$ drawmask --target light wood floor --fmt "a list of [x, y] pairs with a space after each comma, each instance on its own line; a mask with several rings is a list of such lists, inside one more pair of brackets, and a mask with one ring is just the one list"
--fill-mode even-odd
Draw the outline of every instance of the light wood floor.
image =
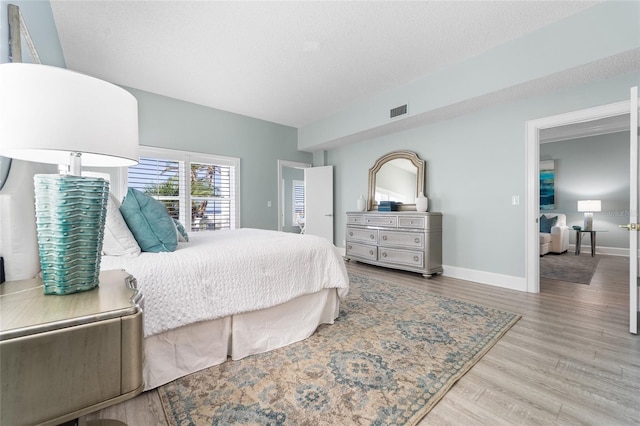
[[[628, 333], [628, 259], [605, 255], [600, 262], [590, 285], [576, 284], [542, 279], [540, 294], [529, 294], [440, 276], [425, 280], [419, 275], [389, 270], [357, 263], [347, 264], [348, 271], [358, 272], [455, 298], [521, 314], [523, 318], [456, 384], [424, 419], [420, 425], [625, 425], [640, 424], [640, 337]], [[85, 420], [107, 418], [123, 420], [130, 426], [167, 425], [157, 392], [148, 391], [134, 399], [87, 416]]]

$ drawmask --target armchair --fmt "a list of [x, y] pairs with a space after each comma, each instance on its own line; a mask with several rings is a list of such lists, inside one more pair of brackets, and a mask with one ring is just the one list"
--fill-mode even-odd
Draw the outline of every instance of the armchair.
[[569, 237], [570, 229], [566, 224], [566, 215], [557, 213], [546, 213], [541, 215], [539, 220], [540, 226], [540, 232], [539, 236], [540, 242], [540, 256], [544, 255], [550, 252], [557, 253], [562, 253], [568, 250], [569, 246]]

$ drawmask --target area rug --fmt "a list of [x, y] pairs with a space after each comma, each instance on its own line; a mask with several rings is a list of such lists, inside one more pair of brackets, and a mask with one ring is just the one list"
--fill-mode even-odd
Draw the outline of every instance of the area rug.
[[342, 301], [340, 315], [333, 325], [323, 325], [308, 339], [274, 351], [224, 363], [184, 377], [158, 388], [169, 425], [227, 425], [231, 424], [274, 425], [370, 425], [417, 424], [445, 394], [519, 319], [519, 315], [436, 295], [357, 274], [350, 274], [351, 286], [349, 295]]
[[577, 254], [566, 252], [560, 255], [549, 253], [540, 258], [540, 277], [550, 279], [562, 281], [589, 285], [594, 274], [601, 257], [597, 255], [593, 257], [587, 253]]

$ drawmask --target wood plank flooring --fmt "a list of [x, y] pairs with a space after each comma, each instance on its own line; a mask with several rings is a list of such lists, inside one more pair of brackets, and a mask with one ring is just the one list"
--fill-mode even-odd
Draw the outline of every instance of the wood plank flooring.
[[[453, 387], [420, 424], [427, 425], [640, 425], [640, 337], [628, 333], [628, 258], [603, 255], [590, 285], [578, 284], [542, 279], [540, 294], [531, 294], [439, 276], [424, 280], [420, 275], [395, 271], [357, 263], [347, 263], [348, 270], [455, 298], [520, 314], [524, 317]], [[118, 419], [132, 426], [167, 425], [157, 392], [153, 389], [133, 399], [92, 414], [81, 420], [104, 419]]]

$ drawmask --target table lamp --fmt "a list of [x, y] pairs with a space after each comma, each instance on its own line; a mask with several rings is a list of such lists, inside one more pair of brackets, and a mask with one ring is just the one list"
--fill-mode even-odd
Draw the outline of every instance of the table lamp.
[[99, 285], [100, 264], [109, 185], [104, 179], [81, 176], [81, 166], [106, 167], [120, 167], [134, 165], [138, 163], [138, 124], [137, 101], [129, 92], [108, 82], [62, 68], [26, 63], [0, 63], [0, 155], [23, 160], [61, 165], [59, 175], [34, 175], [37, 240], [45, 294], [67, 294], [94, 289]]
[[601, 212], [601, 200], [583, 200], [577, 202], [579, 212], [584, 212], [584, 225], [583, 229], [586, 231], [591, 231], [593, 224], [593, 212]]

